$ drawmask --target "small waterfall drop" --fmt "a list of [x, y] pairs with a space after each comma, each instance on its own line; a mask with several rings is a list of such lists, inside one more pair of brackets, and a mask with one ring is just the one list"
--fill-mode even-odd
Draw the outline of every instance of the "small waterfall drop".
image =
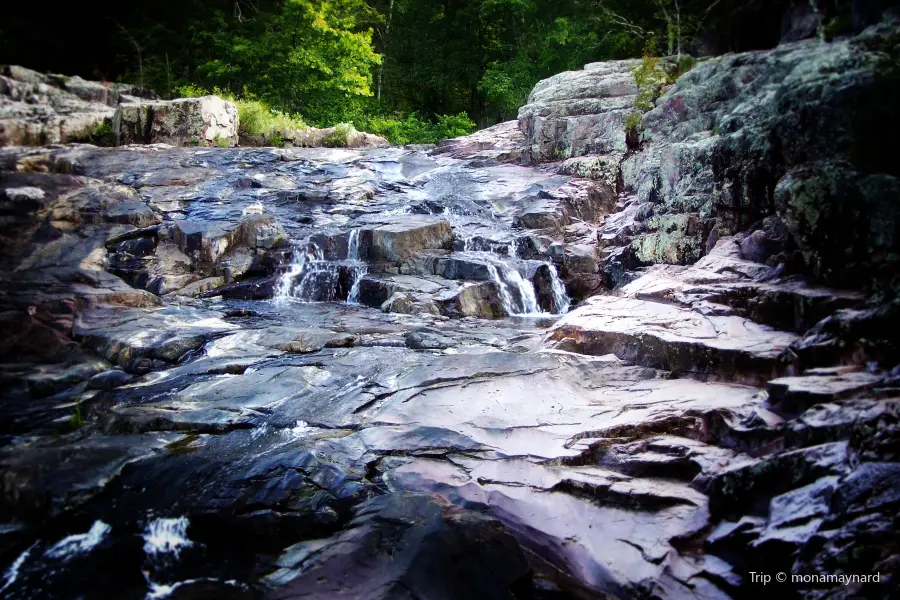
[[509, 315], [524, 315], [541, 313], [533, 285], [525, 280], [518, 271], [500, 260], [489, 256], [485, 254], [487, 270], [492, 280], [498, 284], [502, 304]]
[[277, 304], [293, 300], [317, 302], [345, 301], [351, 303], [358, 302], [360, 280], [367, 271], [366, 265], [359, 257], [359, 230], [350, 230], [348, 237], [348, 255], [346, 260], [331, 261], [325, 259], [323, 250], [313, 242], [308, 240], [294, 246], [291, 264], [279, 279], [275, 290], [274, 299]]
[[571, 306], [571, 302], [566, 292], [565, 287], [559, 276], [555, 266], [550, 263], [546, 263], [550, 271], [551, 277], [551, 284], [556, 312], [558, 314], [564, 314], [568, 312]]
[[359, 304], [359, 287], [360, 281], [367, 271], [365, 263], [360, 259], [359, 246], [359, 229], [354, 229], [349, 233], [348, 242], [348, 253], [347, 260], [352, 271], [353, 282], [347, 298], [348, 303], [355, 304]]

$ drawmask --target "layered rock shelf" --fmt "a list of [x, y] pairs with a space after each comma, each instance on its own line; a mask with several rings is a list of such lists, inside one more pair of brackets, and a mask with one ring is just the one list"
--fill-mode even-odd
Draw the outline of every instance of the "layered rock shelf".
[[[586, 599], [591, 598], [746, 598], [766, 592], [751, 573], [798, 575], [777, 592], [795, 598], [890, 598], [897, 581], [900, 493], [897, 312], [887, 275], [896, 256], [896, 172], [855, 154], [827, 128], [847, 121], [848, 105], [868, 102], [883, 55], [896, 54], [897, 24], [887, 23], [828, 45], [812, 41], [704, 61], [664, 90], [644, 118], [637, 147], [624, 128], [637, 94], [632, 61], [597, 64], [538, 83], [517, 123], [505, 123], [437, 147], [342, 149], [188, 147], [149, 135], [126, 147], [102, 148], [60, 135], [35, 148], [9, 132], [0, 151], [0, 355], [0, 591], [5, 597]], [[836, 256], [835, 222], [849, 214], [870, 234]], [[142, 136], [162, 114], [143, 99]], [[879, 580], [834, 581], [823, 576], [877, 574]], [[841, 161], [840, 177], [830, 170], [817, 170], [824, 160]], [[833, 70], [851, 68], [838, 88]]]

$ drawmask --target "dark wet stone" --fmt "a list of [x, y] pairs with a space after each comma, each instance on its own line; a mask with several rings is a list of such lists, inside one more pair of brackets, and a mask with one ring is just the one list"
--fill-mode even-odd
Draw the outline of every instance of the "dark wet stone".
[[715, 516], [723, 517], [750, 512], [756, 514], [765, 514], [770, 500], [776, 496], [810, 483], [825, 475], [842, 475], [849, 469], [847, 442], [836, 442], [789, 452], [758, 460], [754, 460], [748, 464], [731, 468], [715, 476], [710, 482], [708, 489], [710, 511]]
[[444, 292], [434, 298], [442, 315], [454, 318], [472, 316], [487, 318], [495, 318], [508, 316], [500, 298], [500, 292], [498, 284], [493, 281], [487, 281], [479, 283], [466, 284], [455, 290]]
[[835, 401], [861, 394], [883, 382], [883, 377], [862, 371], [857, 372], [837, 373], [833, 375], [811, 375], [773, 379], [768, 383], [769, 401], [781, 411], [799, 413], [816, 404]]
[[249, 280], [225, 285], [201, 295], [206, 297], [213, 296], [221, 296], [228, 299], [249, 300], [262, 300], [274, 297], [276, 286], [278, 281], [277, 277], [268, 277], [266, 278]]
[[530, 572], [523, 553], [512, 536], [495, 520], [477, 513], [445, 505], [426, 495], [393, 494], [372, 500], [360, 506], [349, 529], [294, 567], [294, 572], [280, 574], [281, 581], [289, 581], [265, 596], [272, 599], [303, 597], [376, 599], [397, 597], [398, 593], [411, 597], [459, 599], [491, 599], [508, 597], [529, 587]]
[[442, 350], [454, 346], [455, 342], [452, 338], [442, 335], [439, 331], [428, 329], [419, 329], [414, 331], [408, 332], [404, 335], [405, 343], [408, 348], [419, 350]]
[[107, 390], [122, 386], [129, 382], [133, 377], [124, 371], [118, 370], [110, 370], [96, 375], [89, 380], [88, 385], [88, 389]]

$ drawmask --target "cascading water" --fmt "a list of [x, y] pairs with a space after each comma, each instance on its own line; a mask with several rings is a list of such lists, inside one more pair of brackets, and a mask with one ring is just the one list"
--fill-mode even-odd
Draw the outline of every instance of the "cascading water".
[[366, 272], [366, 265], [359, 257], [359, 230], [351, 230], [348, 239], [348, 258], [343, 261], [330, 261], [325, 259], [323, 251], [315, 243], [308, 241], [295, 245], [291, 263], [276, 285], [274, 300], [278, 303], [294, 300], [310, 302], [317, 301], [346, 301], [350, 303], [358, 303], [359, 281]]
[[[547, 314], [541, 308], [533, 282], [524, 278], [519, 271], [492, 252], [478, 249], [480, 245], [471, 237], [464, 237], [463, 242], [463, 253], [484, 262], [492, 281], [496, 282], [498, 286], [502, 305], [508, 314], [516, 316]], [[565, 314], [569, 310], [571, 303], [556, 269], [550, 262], [544, 263], [548, 269], [552, 296], [552, 306], [549, 311], [553, 314]], [[507, 245], [507, 256], [512, 259], [517, 259], [515, 238]]]
[[355, 229], [350, 232], [348, 239], [348, 255], [347, 259], [350, 264], [353, 271], [353, 282], [347, 298], [347, 302], [353, 304], [358, 304], [359, 300], [359, 286], [362, 276], [366, 274], [367, 270], [365, 263], [360, 259], [359, 250], [359, 230]]
[[518, 271], [499, 261], [495, 262], [491, 260], [486, 266], [493, 281], [497, 283], [500, 291], [501, 301], [508, 314], [513, 315], [524, 315], [541, 313], [533, 286], [530, 282], [526, 282]]
[[551, 276], [551, 286], [553, 294], [554, 304], [557, 314], [564, 314], [568, 312], [571, 306], [571, 302], [567, 294], [563, 283], [559, 277], [557, 270], [551, 263], [545, 263], [549, 268]]

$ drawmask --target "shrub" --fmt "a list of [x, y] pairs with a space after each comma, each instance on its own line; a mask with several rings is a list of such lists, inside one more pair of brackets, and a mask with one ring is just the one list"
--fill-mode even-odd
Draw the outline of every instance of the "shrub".
[[290, 131], [305, 130], [307, 126], [303, 119], [297, 115], [290, 115], [271, 108], [261, 100], [236, 100], [239, 118], [239, 131], [241, 135], [264, 136], [269, 139], [286, 137], [286, 133]]
[[471, 133], [477, 127], [464, 112], [456, 115], [447, 115], [437, 116], [435, 121], [424, 120], [414, 114], [410, 114], [403, 118], [398, 115], [391, 116], [377, 115], [364, 115], [354, 120], [354, 124], [361, 130], [384, 137], [391, 143], [395, 145], [404, 145], [416, 143], [433, 143]]
[[98, 146], [114, 146], [115, 144], [114, 131], [112, 125], [107, 119], [93, 128], [91, 132], [89, 142]]
[[636, 111], [632, 111], [626, 116], [625, 123], [625, 127], [626, 131], [636, 131], [640, 128], [642, 121], [642, 114]]
[[653, 108], [654, 103], [660, 92], [660, 85], [665, 82], [665, 77], [657, 68], [660, 58], [653, 56], [646, 55], [641, 59], [641, 63], [633, 70], [634, 79], [639, 91], [634, 104], [635, 109], [645, 112]]
[[336, 126], [331, 134], [323, 140], [322, 144], [326, 147], [348, 147], [350, 138], [358, 132], [351, 123], [341, 123]]
[[679, 56], [675, 65], [674, 65], [667, 71], [666, 82], [673, 85], [680, 77], [692, 69], [698, 60], [688, 54]]
[[[239, 134], [250, 136], [264, 136], [270, 145], [283, 145], [283, 140], [289, 132], [307, 129], [307, 125], [299, 115], [293, 115], [272, 108], [264, 102], [256, 99], [249, 93], [245, 93], [243, 98], [237, 99], [231, 92], [217, 88], [209, 89], [194, 85], [185, 85], [175, 89], [176, 94], [181, 97], [199, 97], [207, 95], [215, 95], [227, 100], [234, 101], [238, 109], [239, 125]], [[272, 142], [277, 140], [278, 144]]]

